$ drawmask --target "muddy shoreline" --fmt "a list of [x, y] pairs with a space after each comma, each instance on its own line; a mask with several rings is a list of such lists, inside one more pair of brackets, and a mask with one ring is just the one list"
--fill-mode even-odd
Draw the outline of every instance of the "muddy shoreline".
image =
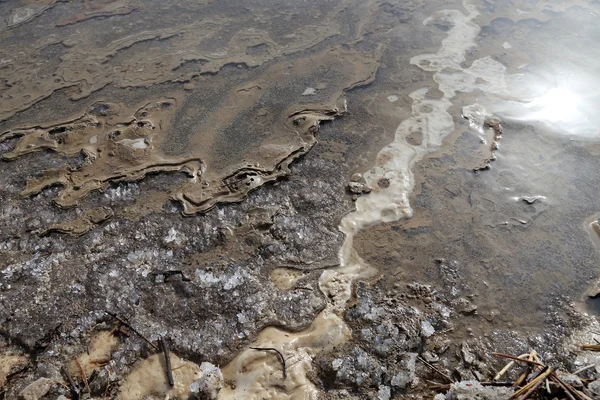
[[[597, 20], [600, 4], [594, 1], [505, 3], [350, 0], [300, 2], [178, 1], [173, 3], [118, 1], [83, 2], [14, 0], [0, 3], [0, 222], [0, 394], [9, 399], [116, 398], [120, 399], [211, 398], [335, 399], [448, 398], [507, 398], [508, 388], [445, 387], [452, 382], [489, 382], [507, 362], [491, 353], [528, 354], [535, 350], [543, 362], [564, 373], [587, 367], [572, 383], [593, 398], [600, 361], [595, 352], [579, 348], [598, 339], [595, 301], [600, 253], [598, 230], [600, 145], [596, 112], [600, 48]], [[169, 380], [162, 341], [168, 344], [173, 382]], [[521, 372], [514, 368], [503, 379], [514, 381]]]

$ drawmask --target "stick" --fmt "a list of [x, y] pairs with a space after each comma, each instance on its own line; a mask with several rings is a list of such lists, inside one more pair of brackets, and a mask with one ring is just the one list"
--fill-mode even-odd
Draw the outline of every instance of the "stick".
[[595, 364], [591, 364], [581, 368], [573, 373], [573, 375], [577, 375], [581, 373], [582, 372], [586, 371], [588, 369], [595, 367]]
[[115, 314], [111, 313], [112, 312], [105, 311], [106, 313], [128, 328], [133, 332], [139, 336], [152, 346], [154, 349], [159, 350], [159, 348], [153, 343], [143, 335], [132, 327], [129, 323], [126, 322]]
[[273, 351], [277, 353], [281, 361], [283, 369], [283, 379], [287, 378], [287, 374], [286, 367], [285, 359], [282, 353], [278, 350], [274, 348], [266, 348], [254, 347], [250, 347], [250, 349], [262, 351]]
[[526, 385], [524, 386], [513, 394], [510, 398], [510, 399], [514, 399], [522, 395], [527, 392], [533, 387], [536, 385], [538, 385], [546, 378], [552, 373], [553, 369], [549, 367], [545, 367], [547, 368], [540, 374]]
[[[520, 400], [525, 400], [538, 389], [541, 384], [542, 384], [543, 380], [539, 380], [536, 384], [529, 389], [521, 398]], [[548, 382], [547, 380], [544, 381]]]
[[510, 359], [527, 363], [536, 365], [541, 367], [545, 367], [546, 366], [542, 364], [537, 362], [526, 359], [524, 359], [509, 355], [501, 353], [492, 353], [492, 355], [496, 356]]
[[[493, 379], [495, 381], [499, 380], [502, 376], [503, 375], [515, 364], [515, 360], [511, 360], [504, 368], [497, 373]], [[528, 357], [531, 356], [527, 353], [526, 353], [519, 356], [517, 357], [520, 358], [524, 357]]]
[[583, 393], [580, 392], [574, 388], [569, 384], [561, 380], [559, 376], [555, 373], [554, 373], [552, 377], [557, 383], [558, 383], [567, 391], [577, 399], [582, 400], [593, 400], [588, 397], [588, 396]]
[[70, 392], [72, 399], [73, 400], [79, 400], [80, 398], [78, 389], [68, 371], [63, 365], [61, 368], [61, 372], [65, 375], [69, 383], [70, 387]]
[[[516, 388], [520, 386], [525, 381], [527, 377], [532, 371], [532, 367], [531, 365], [527, 365], [526, 369], [522, 373], [517, 379], [514, 383], [513, 386]], [[535, 350], [531, 350], [533, 351], [526, 357], [530, 360], [537, 361], [539, 362], [539, 359]]]
[[[452, 386], [449, 384], [442, 384], [435, 382], [427, 380], [427, 382], [431, 384], [429, 387], [430, 390], [439, 391], [445, 390], [449, 390]], [[492, 387], [510, 387], [514, 384], [511, 382], [481, 382], [479, 383], [483, 386]]]
[[573, 395], [569, 389], [556, 374], [553, 374], [551, 377], [555, 382], [559, 384], [563, 390], [570, 400], [577, 400]]
[[441, 376], [451, 383], [455, 383], [455, 381], [447, 375], [442, 372], [428, 362], [421, 358], [422, 357], [417, 357], [418, 360], [422, 362], [431, 369], [436, 372]]
[[88, 381], [85, 371], [82, 366], [79, 360], [77, 359], [75, 359], [75, 361], [77, 365], [80, 372], [80, 374], [85, 386], [88, 393], [92, 393], [91, 392]]
[[169, 349], [166, 337], [160, 338], [160, 342], [165, 359], [167, 377], [169, 385], [174, 387], [174, 380], [172, 372], [171, 362], [169, 353]]
[[585, 344], [583, 345], [582, 346], [582, 350], [596, 351], [600, 351], [600, 345], [598, 344]]

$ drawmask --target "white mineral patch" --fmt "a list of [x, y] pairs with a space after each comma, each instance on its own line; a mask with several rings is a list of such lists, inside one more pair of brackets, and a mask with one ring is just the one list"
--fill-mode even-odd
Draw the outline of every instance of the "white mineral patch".
[[502, 46], [503, 46], [504, 49], [508, 49], [512, 48], [512, 44], [511, 46], [508, 42], [504, 42]]
[[132, 148], [135, 149], [144, 149], [148, 147], [148, 145], [145, 140], [146, 139], [140, 138], [136, 139], [124, 139], [116, 143], [119, 143]]
[[10, 20], [11, 25], [19, 24], [20, 23], [25, 21], [34, 15], [35, 11], [33, 8], [29, 7], [24, 7], [22, 8], [17, 10], [12, 16]]
[[392, 103], [397, 101], [400, 98], [396, 95], [391, 95], [387, 97], [388, 101]]
[[175, 228], [171, 227], [168, 232], [167, 236], [164, 238], [164, 242], [168, 244], [181, 245], [186, 242], [187, 238], [183, 233], [176, 230]]

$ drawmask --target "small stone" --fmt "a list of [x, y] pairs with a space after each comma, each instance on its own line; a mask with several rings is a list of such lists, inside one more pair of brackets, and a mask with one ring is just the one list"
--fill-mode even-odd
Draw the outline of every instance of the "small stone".
[[471, 351], [470, 347], [465, 343], [464, 342], [461, 348], [461, 353], [463, 360], [466, 365], [473, 365], [476, 360], [475, 356]]
[[583, 384], [581, 380], [578, 376], [560, 371], [557, 371], [562, 381], [567, 384], [577, 389], [583, 387]]
[[588, 384], [588, 390], [590, 391], [594, 398], [600, 397], [600, 380], [596, 380]]
[[380, 386], [378, 394], [378, 400], [389, 400], [391, 396], [391, 388], [388, 386]]
[[200, 400], [208, 399], [215, 400], [223, 385], [223, 375], [220, 369], [211, 363], [203, 362], [200, 366], [201, 377], [192, 383], [190, 387], [190, 390], [194, 398]]
[[433, 353], [430, 351], [426, 351], [424, 352], [423, 352], [422, 356], [424, 360], [430, 363], [434, 363], [439, 361], [439, 356], [434, 353]]
[[364, 183], [358, 182], [349, 182], [348, 187], [351, 193], [355, 194], [359, 194], [370, 193], [373, 189], [368, 185]]
[[52, 380], [47, 378], [40, 378], [27, 386], [26, 388], [21, 391], [19, 395], [20, 399], [25, 400], [38, 400], [47, 394], [50, 389], [52, 385]]
[[380, 178], [378, 182], [378, 186], [381, 188], [388, 188], [390, 185], [390, 180], [387, 178]]
[[350, 178], [350, 181], [353, 182], [360, 182], [364, 179], [363, 178], [362, 174], [358, 173], [354, 173]]
[[429, 320], [423, 320], [421, 324], [421, 335], [427, 338], [431, 336], [435, 333], [435, 328], [434, 328]]

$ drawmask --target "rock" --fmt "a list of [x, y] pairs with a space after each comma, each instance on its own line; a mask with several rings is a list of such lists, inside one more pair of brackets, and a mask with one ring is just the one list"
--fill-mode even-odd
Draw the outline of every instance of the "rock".
[[402, 369], [392, 377], [391, 382], [393, 387], [401, 389], [405, 389], [413, 385], [414, 382], [416, 382], [416, 360], [419, 354], [415, 353], [404, 353], [402, 357], [400, 364]]
[[421, 335], [426, 338], [430, 337], [431, 336], [435, 333], [435, 330], [433, 326], [429, 320], [423, 320], [421, 323]]
[[432, 363], [438, 362], [439, 360], [439, 356], [436, 354], [430, 351], [424, 351], [422, 355], [423, 359], [425, 359], [425, 361]]
[[372, 187], [371, 187], [365, 183], [359, 182], [349, 182], [348, 187], [351, 193], [356, 194], [370, 193], [372, 191]]
[[362, 174], [358, 173], [354, 173], [350, 178], [350, 181], [353, 182], [359, 182], [363, 181], [363, 178]]
[[47, 394], [50, 389], [52, 385], [52, 380], [45, 378], [40, 378], [27, 386], [20, 392], [19, 397], [22, 400], [38, 400]]
[[200, 400], [208, 399], [215, 400], [223, 385], [223, 375], [220, 369], [211, 363], [204, 362], [200, 365], [201, 377], [194, 381], [190, 387], [193, 398]]
[[596, 380], [588, 384], [588, 389], [594, 397], [595, 398], [600, 397], [600, 380]]
[[451, 385], [451, 389], [446, 397], [449, 400], [504, 400], [510, 398], [513, 393], [513, 389], [505, 387], [483, 387], [480, 382], [473, 380], [471, 381], [465, 381], [457, 382]]
[[381, 386], [379, 387], [378, 396], [378, 400], [389, 400], [391, 396], [391, 388], [388, 386]]
[[464, 342], [461, 348], [461, 353], [463, 360], [466, 365], [472, 365], [475, 363], [476, 359], [475, 355], [472, 352], [469, 346], [465, 343]]
[[557, 371], [558, 374], [563, 382], [574, 387], [574, 388], [578, 389], [583, 387], [583, 384], [581, 380], [578, 376], [573, 374], [567, 373], [561, 371]]

